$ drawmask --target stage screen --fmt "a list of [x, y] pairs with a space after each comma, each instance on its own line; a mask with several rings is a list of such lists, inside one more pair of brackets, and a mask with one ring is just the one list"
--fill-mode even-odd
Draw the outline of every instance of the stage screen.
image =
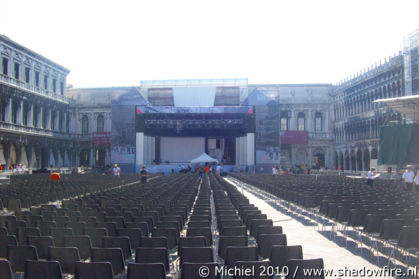
[[160, 142], [161, 146], [161, 161], [164, 163], [189, 163], [191, 159], [193, 159], [199, 156], [205, 152], [205, 137], [162, 137]]

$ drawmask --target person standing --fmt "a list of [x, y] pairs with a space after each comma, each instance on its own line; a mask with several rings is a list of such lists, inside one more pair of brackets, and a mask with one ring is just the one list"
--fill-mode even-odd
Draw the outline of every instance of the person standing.
[[[415, 191], [419, 192], [419, 170], [418, 169], [417, 174], [414, 179], [413, 184], [412, 192], [416, 192]], [[417, 188], [418, 190], [416, 190]]]
[[415, 176], [412, 165], [407, 165], [407, 169], [404, 173], [402, 177], [404, 186], [404, 190], [409, 192], [412, 191], [413, 187], [413, 183]]
[[113, 176], [118, 178], [120, 177], [120, 173], [121, 173], [120, 169], [117, 164], [114, 164], [114, 169], [113, 167], [112, 172]]
[[375, 168], [371, 168], [369, 172], [368, 170], [367, 179], [367, 185], [371, 187], [373, 186], [375, 172], [374, 174], [375, 170]]
[[200, 164], [197, 170], [200, 177], [202, 179], [204, 175], [204, 170], [201, 164]]
[[139, 173], [139, 178], [140, 178], [142, 183], [145, 184], [147, 182], [148, 172], [149, 171], [147, 171], [145, 166], [142, 166], [142, 168]]

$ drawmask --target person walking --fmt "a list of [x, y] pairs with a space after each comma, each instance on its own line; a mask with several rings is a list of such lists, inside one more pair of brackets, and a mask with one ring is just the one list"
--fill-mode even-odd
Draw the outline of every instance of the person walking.
[[204, 174], [204, 170], [201, 164], [198, 166], [198, 167], [197, 171], [201, 179], [203, 178]]
[[367, 185], [371, 187], [373, 186], [375, 172], [374, 174], [375, 170], [375, 168], [371, 168], [369, 172], [368, 170], [367, 179]]

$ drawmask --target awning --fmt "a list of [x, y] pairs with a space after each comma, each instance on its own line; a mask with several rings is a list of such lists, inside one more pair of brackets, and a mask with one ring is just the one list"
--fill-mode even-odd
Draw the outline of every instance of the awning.
[[375, 100], [374, 103], [383, 103], [387, 104], [390, 108], [400, 113], [408, 118], [415, 123], [419, 123], [419, 95], [415, 95], [411, 96], [406, 96], [393, 98], [379, 99]]
[[199, 157], [196, 158], [191, 160], [191, 163], [218, 163], [218, 160], [211, 157], [207, 154], [206, 153], [202, 153]]

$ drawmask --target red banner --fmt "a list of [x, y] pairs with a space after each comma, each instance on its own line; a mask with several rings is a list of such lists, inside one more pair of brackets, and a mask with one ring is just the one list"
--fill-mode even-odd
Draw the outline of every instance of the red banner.
[[280, 131], [280, 143], [283, 144], [299, 144], [306, 145], [308, 142], [308, 131]]
[[101, 146], [106, 147], [110, 146], [110, 132], [102, 132], [100, 133], [94, 133], [93, 136], [93, 144], [96, 146]]

